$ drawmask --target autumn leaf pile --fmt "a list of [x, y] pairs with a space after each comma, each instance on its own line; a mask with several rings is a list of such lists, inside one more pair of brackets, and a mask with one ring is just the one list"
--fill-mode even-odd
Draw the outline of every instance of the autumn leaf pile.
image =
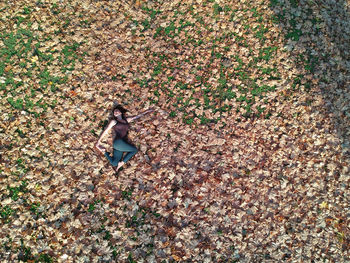
[[[0, 2], [0, 106], [1, 112], [0, 133], [0, 225], [0, 262], [350, 262], [349, 196], [350, 74], [349, 54], [350, 16], [349, 1], [242, 0], [152, 1], [21, 1]], [[107, 123], [111, 108], [117, 102], [129, 110], [128, 115], [135, 115], [153, 106], [156, 111], [132, 123], [129, 138], [140, 150], [116, 176], [108, 161], [93, 148]], [[102, 142], [111, 151], [111, 135]]]

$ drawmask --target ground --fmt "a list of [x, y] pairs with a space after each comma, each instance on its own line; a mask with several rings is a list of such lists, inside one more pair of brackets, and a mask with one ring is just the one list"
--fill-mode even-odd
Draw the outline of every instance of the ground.
[[[349, 195], [349, 98], [349, 28], [350, 17], [348, 1], [243, 0], [149, 1], [21, 1], [0, 3], [0, 105], [2, 120], [0, 124], [0, 187], [1, 205], [0, 260], [4, 262], [350, 262]], [[117, 175], [108, 162], [94, 147], [108, 120], [115, 103], [123, 104], [130, 117], [153, 107], [155, 111], [131, 123], [129, 138], [140, 150]], [[112, 140], [110, 135], [102, 144], [110, 151]]]

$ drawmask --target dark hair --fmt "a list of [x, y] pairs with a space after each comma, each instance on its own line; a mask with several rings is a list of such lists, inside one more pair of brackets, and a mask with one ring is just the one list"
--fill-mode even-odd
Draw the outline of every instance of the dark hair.
[[[126, 109], [119, 104], [114, 104], [114, 105], [111, 112], [111, 116], [109, 120], [110, 121], [114, 119], [115, 121], [116, 119], [116, 117], [114, 116], [114, 112], [117, 108], [122, 114], [122, 117], [125, 121], [126, 120], [126, 116], [125, 115], [127, 111]], [[136, 147], [129, 139], [128, 136], [128, 131], [126, 135], [123, 139], [128, 143]]]
[[110, 120], [115, 119], [117, 118], [114, 116], [114, 112], [117, 108], [122, 114], [122, 117], [125, 121], [126, 119], [125, 112], [126, 114], [127, 110], [119, 104], [115, 105], [114, 104], [112, 111], [111, 110], [111, 115]]

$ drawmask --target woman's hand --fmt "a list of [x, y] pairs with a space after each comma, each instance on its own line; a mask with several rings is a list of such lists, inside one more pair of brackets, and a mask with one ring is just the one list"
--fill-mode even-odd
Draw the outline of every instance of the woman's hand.
[[131, 117], [127, 117], [127, 121], [130, 122], [134, 121], [135, 120], [140, 118], [148, 113], [155, 111], [155, 109], [153, 108], [151, 108], [135, 116]]
[[106, 150], [98, 141], [95, 146], [96, 146], [96, 147], [100, 152], [105, 153], [106, 151]]
[[155, 109], [153, 108], [151, 108], [147, 110], [146, 109], [145, 113], [149, 113], [155, 111]]

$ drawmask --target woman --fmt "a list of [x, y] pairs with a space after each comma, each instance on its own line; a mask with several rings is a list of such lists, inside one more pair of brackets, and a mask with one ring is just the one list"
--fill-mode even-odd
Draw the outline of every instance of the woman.
[[[117, 171], [132, 157], [138, 152], [137, 148], [127, 142], [127, 134], [129, 127], [129, 123], [141, 117], [150, 112], [154, 111], [154, 109], [150, 109], [136, 116], [126, 117], [125, 114], [126, 110], [122, 106], [118, 105], [113, 108], [112, 114], [112, 119], [109, 123], [107, 127], [103, 132], [97, 142], [96, 148], [104, 154], [112, 165], [115, 170]], [[102, 138], [107, 134], [110, 129], [113, 129], [114, 132], [113, 137], [113, 158], [111, 156], [101, 144]], [[122, 156], [124, 152], [128, 152], [127, 153], [122, 160]], [[114, 167], [117, 166], [117, 168]]]

